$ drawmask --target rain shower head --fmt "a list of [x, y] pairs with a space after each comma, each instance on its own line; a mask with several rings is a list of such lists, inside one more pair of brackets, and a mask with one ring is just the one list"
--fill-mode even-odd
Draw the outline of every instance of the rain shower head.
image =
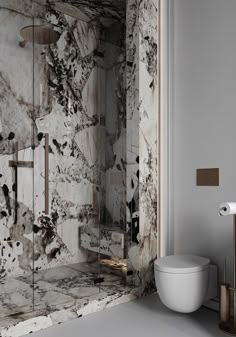
[[59, 40], [60, 36], [60, 34], [49, 26], [43, 25], [31, 25], [21, 29], [20, 34], [23, 39], [19, 44], [21, 47], [25, 47], [26, 42], [29, 42], [41, 45], [47, 45], [55, 43]]

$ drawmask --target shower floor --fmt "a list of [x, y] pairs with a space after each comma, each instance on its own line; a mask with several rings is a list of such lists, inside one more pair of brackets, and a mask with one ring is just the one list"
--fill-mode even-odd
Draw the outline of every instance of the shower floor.
[[[75, 318], [72, 313], [77, 313], [77, 317], [83, 314], [100, 310], [110, 305], [114, 301], [118, 304], [120, 299], [124, 296], [132, 294], [133, 288], [126, 285], [122, 276], [109, 273], [101, 268], [100, 273], [97, 264], [79, 263], [81, 264], [74, 264], [37, 272], [34, 276], [34, 290], [32, 284], [32, 276], [22, 276], [14, 278], [0, 279], [0, 329], [11, 326], [29, 319], [39, 316], [63, 312], [63, 321], [66, 315], [68, 319]], [[102, 278], [104, 282], [96, 284], [98, 278]], [[57, 323], [62, 320], [57, 317]]]

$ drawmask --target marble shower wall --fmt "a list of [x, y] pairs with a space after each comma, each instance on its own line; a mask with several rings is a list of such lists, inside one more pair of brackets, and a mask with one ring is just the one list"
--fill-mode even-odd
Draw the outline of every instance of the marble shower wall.
[[[98, 21], [85, 22], [64, 14], [60, 13], [50, 6], [46, 15], [47, 19], [61, 34], [61, 38], [55, 47], [45, 48], [44, 55], [48, 69], [49, 85], [49, 95], [54, 101], [46, 103], [50, 110], [48, 115], [38, 117], [36, 121], [40, 142], [41, 152], [36, 163], [40, 167], [38, 176], [39, 182], [34, 185], [39, 187], [35, 202], [35, 214], [38, 220], [35, 230], [35, 263], [36, 268], [50, 268], [58, 265], [86, 261], [88, 250], [80, 249], [85, 246], [80, 244], [79, 229], [103, 225], [109, 227], [120, 222], [121, 213], [125, 213], [124, 183], [120, 185], [124, 176], [125, 169], [116, 168], [125, 154], [124, 144], [125, 140], [125, 124], [119, 121], [125, 118], [125, 102], [124, 98], [125, 86], [125, 67], [124, 34], [122, 40], [120, 34], [123, 30], [120, 24], [108, 27], [118, 38], [111, 44], [105, 27]], [[44, 141], [42, 137], [43, 133], [48, 133], [50, 137], [50, 216], [46, 216], [43, 212], [44, 192], [43, 188], [44, 174], [42, 164], [42, 157]], [[101, 245], [99, 234], [92, 243], [95, 247]], [[119, 175], [115, 182], [108, 179], [118, 171]], [[38, 88], [44, 93], [44, 88]]]
[[[24, 49], [19, 47], [20, 36], [19, 32], [22, 27], [33, 24], [32, 15], [32, 7], [30, 1], [21, 1], [12, 0], [8, 1], [0, 1], [0, 117], [0, 236], [1, 246], [0, 269], [0, 278], [10, 275], [16, 275], [20, 273], [31, 271], [33, 256], [33, 171], [29, 168], [19, 168], [18, 175], [18, 211], [16, 220], [15, 203], [15, 182], [14, 169], [9, 167], [9, 160], [15, 159], [16, 141], [18, 141], [19, 156], [18, 160], [33, 161], [33, 152], [31, 146], [33, 143], [33, 128], [35, 123], [33, 119], [33, 76], [32, 51], [29, 45]], [[45, 74], [41, 70], [43, 61], [36, 57], [36, 61], [37, 79], [41, 82], [45, 81]], [[38, 8], [38, 17], [44, 16], [44, 10], [41, 8]], [[34, 102], [38, 107], [38, 101]]]
[[[118, 227], [128, 232], [129, 240], [128, 251], [129, 269], [133, 271], [134, 283], [145, 286], [153, 281], [153, 261], [157, 255], [158, 221], [158, 129], [159, 74], [158, 61], [159, 44], [158, 35], [159, 0], [129, 0], [127, 5], [126, 26], [126, 39], [119, 23], [126, 17], [122, 14], [114, 15], [114, 2], [109, 2], [109, 9], [98, 13], [105, 13], [101, 20], [93, 20], [96, 1], [92, 2], [87, 15], [77, 0], [60, 2], [67, 10], [76, 8], [90, 18], [86, 22], [58, 12], [54, 7], [34, 6], [35, 23], [49, 21], [62, 35], [56, 46], [44, 48], [35, 45], [35, 108], [33, 117], [32, 74], [32, 45], [28, 44], [22, 49], [18, 46], [20, 28], [33, 23], [31, 1], [0, 1], [0, 42], [4, 47], [0, 55], [0, 163], [0, 240], [13, 239], [14, 245], [6, 245], [3, 256], [0, 260], [2, 275], [19, 274], [32, 270], [34, 254], [36, 268], [41, 269], [87, 260], [86, 251], [79, 249], [79, 228], [83, 226], [95, 227], [99, 222], [109, 227]], [[32, 142], [35, 146], [34, 156], [35, 170], [34, 185], [32, 169], [19, 169], [18, 221], [14, 226], [14, 177], [8, 166], [8, 161], [14, 158], [14, 139], [19, 141], [19, 160], [33, 160]], [[50, 145], [50, 216], [44, 213], [44, 133], [49, 133]], [[35, 202], [33, 207], [33, 185]]]
[[104, 51], [104, 62], [106, 70], [104, 79], [105, 107], [102, 116], [102, 121], [104, 127], [103, 131], [104, 136], [103, 140], [104, 151], [101, 152], [101, 162], [103, 166], [101, 171], [103, 179], [104, 194], [104, 204], [101, 223], [107, 227], [118, 227], [126, 232], [126, 90], [126, 64], [125, 45], [124, 26], [116, 24], [106, 30], [105, 37], [105, 42], [101, 42], [101, 47]]
[[126, 90], [126, 82], [125, 25], [114, 23], [112, 26], [104, 30], [102, 39], [100, 42], [99, 52], [104, 56], [102, 66], [103, 74], [100, 78], [100, 93], [101, 104], [103, 108], [100, 115], [100, 161], [101, 167], [100, 171], [101, 185], [99, 205], [100, 213], [100, 229], [85, 226], [80, 229], [81, 246], [108, 256], [119, 257], [124, 258], [126, 251], [124, 244], [126, 229]]
[[[38, 270], [73, 263], [84, 262], [87, 258], [87, 251], [79, 248], [79, 228], [85, 226], [94, 226], [102, 221], [110, 226], [117, 223], [125, 225], [125, 199], [123, 199], [125, 188], [125, 141], [126, 137], [125, 112], [125, 66], [124, 35], [120, 39], [121, 26], [114, 22], [117, 39], [111, 39], [111, 34], [99, 20], [86, 22], [59, 12], [52, 7], [35, 4], [32, 9], [31, 1], [19, 1], [12, 0], [0, 5], [0, 42], [4, 51], [0, 56], [0, 72], [1, 76], [0, 91], [0, 213], [0, 240], [11, 240], [15, 243], [4, 244], [3, 256], [0, 260], [1, 276], [16, 275], [32, 271], [33, 266]], [[32, 16], [36, 24], [50, 22], [61, 35], [57, 44], [46, 48], [35, 45], [34, 54], [34, 101], [32, 92], [33, 82], [32, 46], [29, 42], [23, 49], [19, 47], [20, 36], [19, 32], [22, 27], [33, 23]], [[8, 161], [14, 159], [14, 144], [17, 139], [19, 147], [19, 160], [34, 160], [34, 177], [32, 169], [19, 169], [18, 218], [14, 225], [14, 172], [8, 168]], [[49, 196], [50, 210], [47, 216], [44, 211], [45, 195], [44, 184], [45, 180], [44, 163], [45, 145], [44, 134], [49, 133]]]
[[45, 5], [49, 4], [59, 11], [63, 13], [79, 19], [86, 22], [94, 21], [95, 20], [100, 22], [104, 27], [108, 27], [117, 22], [125, 24], [126, 14], [126, 0], [34, 0], [34, 2]]
[[129, 0], [127, 7], [127, 29], [126, 33], [127, 53], [127, 167], [127, 226], [130, 242], [128, 250], [129, 266], [129, 270], [133, 270], [133, 280], [136, 285], [140, 285], [142, 289], [147, 291], [148, 288], [153, 286], [154, 277], [153, 270], [153, 263], [158, 253], [158, 231], [159, 227], [158, 220], [159, 216], [158, 201], [158, 161], [159, 151], [158, 147], [159, 139], [158, 131], [159, 123], [159, 30], [159, 0]]
[[[100, 100], [99, 79], [103, 70], [101, 66], [102, 61], [99, 50], [100, 27], [95, 24], [89, 24], [58, 12], [51, 7], [47, 8], [46, 19], [60, 32], [61, 36], [57, 44], [41, 50], [41, 56], [44, 60], [48, 79], [47, 83], [38, 83], [37, 94], [41, 96], [41, 101], [50, 100], [42, 104], [48, 106], [48, 113], [37, 117], [36, 121], [39, 144], [35, 151], [35, 215], [37, 222], [34, 227], [35, 238], [34, 240], [35, 260], [34, 264], [36, 268], [52, 268], [56, 266], [85, 261], [87, 257], [86, 251], [79, 248], [79, 227], [93, 225], [99, 222], [99, 194], [101, 189], [99, 148], [100, 140], [100, 113], [101, 109]], [[43, 134], [49, 133], [49, 202], [50, 206], [49, 215], [45, 215], [44, 210], [44, 141]]]

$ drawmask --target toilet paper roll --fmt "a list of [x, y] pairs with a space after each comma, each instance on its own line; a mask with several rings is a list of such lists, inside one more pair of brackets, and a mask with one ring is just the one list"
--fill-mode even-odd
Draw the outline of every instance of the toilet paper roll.
[[234, 202], [225, 202], [227, 203], [222, 203], [219, 208], [219, 215], [223, 216], [234, 215], [236, 214], [236, 203]]

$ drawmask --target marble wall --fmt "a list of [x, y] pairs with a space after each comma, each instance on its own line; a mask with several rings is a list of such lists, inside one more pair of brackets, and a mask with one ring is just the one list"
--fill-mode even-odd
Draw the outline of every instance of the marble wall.
[[[61, 1], [52, 6], [31, 5], [31, 1], [10, 0], [7, 5], [0, 3], [0, 46], [3, 51], [0, 56], [0, 240], [13, 241], [5, 244], [0, 262], [1, 275], [16, 274], [31, 271], [33, 266], [38, 269], [50, 268], [55, 266], [87, 260], [87, 251], [79, 248], [79, 227], [101, 225], [110, 228], [118, 227], [128, 234], [128, 255], [129, 273], [133, 272], [132, 282], [145, 288], [153, 283], [153, 262], [158, 253], [158, 167], [159, 145], [158, 135], [159, 121], [159, 0], [129, 0], [124, 16], [124, 1], [110, 1], [105, 9], [94, 0], [86, 10], [85, 2]], [[32, 44], [27, 44], [24, 49], [19, 47], [19, 29], [33, 23], [32, 14], [35, 18], [35, 23], [50, 22], [61, 35], [57, 44], [50, 47], [34, 46], [34, 68], [32, 62]], [[34, 160], [34, 169], [18, 169], [18, 207], [16, 224], [14, 206], [15, 202], [14, 170], [8, 168], [8, 162], [15, 158], [15, 143], [17, 139], [19, 150], [19, 160]], [[44, 134], [49, 133], [50, 199], [50, 213], [46, 215], [45, 210]], [[126, 37], [123, 23], [126, 16]], [[64, 9], [64, 14], [57, 10]], [[41, 4], [46, 2], [38, 0]]]
[[71, 16], [76, 17], [86, 22], [97, 20], [105, 26], [107, 27], [111, 25], [115, 22], [125, 24], [126, 16], [126, 0], [64, 0], [34, 0], [34, 2], [45, 5], [49, 5], [59, 11], [63, 13]]
[[[62, 36], [55, 46], [48, 47], [41, 53], [44, 58], [48, 74], [48, 81], [45, 89], [41, 87], [41, 92], [49, 91], [49, 96], [52, 101], [47, 103], [50, 110], [46, 116], [40, 116], [36, 119], [37, 131], [38, 136], [41, 140], [35, 154], [36, 176], [37, 182], [35, 186], [35, 215], [37, 222], [34, 228], [35, 238], [34, 242], [35, 258], [34, 264], [36, 268], [50, 268], [60, 265], [77, 262], [86, 261], [86, 251], [79, 249], [79, 226], [93, 225], [99, 221], [99, 202], [101, 186], [99, 149], [100, 135], [100, 116], [102, 107], [100, 101], [99, 78], [102, 72], [101, 66], [102, 58], [99, 53], [100, 27], [95, 24], [89, 24], [60, 13], [52, 8], [48, 8], [46, 18]], [[49, 216], [44, 214], [44, 161], [42, 160], [44, 152], [44, 141], [43, 134], [49, 133], [49, 146], [50, 150], [49, 161], [49, 201], [50, 207]], [[40, 88], [36, 91], [40, 94]]]
[[103, 142], [104, 150], [101, 154], [101, 160], [102, 166], [101, 173], [105, 172], [103, 176], [104, 196], [104, 205], [101, 222], [107, 227], [119, 227], [126, 232], [126, 142], [126, 104], [125, 79], [126, 75], [125, 62], [125, 38], [123, 38], [123, 30], [119, 29], [115, 24], [108, 32], [105, 37], [105, 41], [109, 41], [111, 35], [116, 45], [102, 41], [101, 47], [105, 52], [104, 62], [106, 67], [106, 71], [104, 79], [105, 105], [105, 109], [102, 118], [104, 122], [104, 135]]
[[[19, 47], [20, 36], [19, 31], [22, 27], [33, 23], [30, 3], [26, 1], [21, 3], [14, 1], [1, 1], [0, 6], [0, 47], [1, 51], [0, 56], [0, 104], [0, 239], [1, 243], [0, 270], [0, 278], [5, 276], [22, 272], [26, 272], [31, 270], [33, 257], [33, 170], [29, 168], [19, 168], [18, 173], [18, 210], [16, 219], [15, 194], [16, 187], [14, 169], [9, 167], [9, 160], [16, 159], [16, 140], [18, 143], [18, 160], [33, 160], [33, 152], [31, 147], [33, 143], [33, 126], [34, 122], [33, 118], [33, 76], [32, 51], [27, 48], [25, 50]], [[36, 76], [40, 81], [44, 81], [44, 74], [39, 71]], [[41, 68], [42, 61], [38, 58], [36, 64]], [[39, 12], [39, 16], [44, 13]]]
[[[55, 267], [61, 265], [85, 261], [87, 257], [87, 251], [79, 248], [79, 227], [93, 226], [102, 222], [108, 226], [119, 225], [125, 228], [125, 148], [126, 132], [124, 28], [115, 21], [109, 23], [109, 29], [113, 29], [116, 37], [111, 38], [110, 31], [106, 32], [107, 27], [98, 20], [86, 22], [59, 12], [52, 6], [43, 7], [38, 5], [30, 6], [30, 1], [20, 3], [13, 0], [0, 7], [0, 39], [4, 52], [0, 56], [1, 90], [0, 115], [0, 154], [1, 158], [0, 173], [0, 240], [6, 241], [0, 262], [2, 276], [19, 274], [31, 271], [33, 267], [37, 270]], [[34, 46], [34, 65], [32, 62], [33, 48], [29, 42], [23, 49], [19, 45], [20, 38], [19, 32], [22, 27], [33, 23], [32, 15], [35, 23], [51, 23], [61, 36], [57, 44], [49, 47]], [[8, 162], [15, 158], [15, 146], [18, 141], [18, 160], [34, 160], [34, 170], [22, 168], [18, 172], [18, 209], [15, 213], [15, 184], [14, 170], [8, 167]], [[44, 166], [45, 144], [44, 134], [49, 133], [49, 214], [45, 214], [45, 170]]]
[[159, 120], [159, 0], [129, 0], [127, 7], [127, 30], [126, 34], [127, 52], [127, 173], [127, 229], [130, 238], [128, 252], [129, 269], [133, 271], [133, 283], [140, 285], [143, 290], [147, 291], [149, 287], [153, 288], [153, 263], [158, 254], [158, 221], [159, 217], [158, 200], [158, 172], [159, 140], [158, 136]]

